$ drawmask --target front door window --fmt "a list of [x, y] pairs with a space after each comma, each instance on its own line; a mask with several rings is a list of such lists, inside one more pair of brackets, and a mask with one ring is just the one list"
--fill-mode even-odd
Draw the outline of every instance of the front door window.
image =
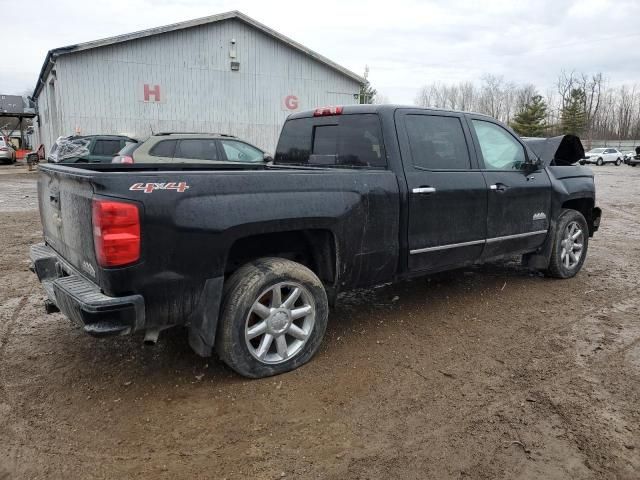
[[523, 146], [505, 129], [493, 123], [474, 119], [473, 124], [480, 146], [484, 163], [485, 169], [492, 170], [521, 170], [526, 158]]

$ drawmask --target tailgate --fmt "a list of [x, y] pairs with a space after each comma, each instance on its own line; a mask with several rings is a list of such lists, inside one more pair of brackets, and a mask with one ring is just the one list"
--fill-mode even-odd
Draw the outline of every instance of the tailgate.
[[78, 175], [63, 171], [55, 171], [44, 168], [39, 171], [38, 188], [38, 195], [41, 219], [46, 243], [65, 259], [70, 264], [77, 269], [94, 277], [97, 267], [93, 242], [92, 223], [92, 204], [93, 188], [90, 177]]

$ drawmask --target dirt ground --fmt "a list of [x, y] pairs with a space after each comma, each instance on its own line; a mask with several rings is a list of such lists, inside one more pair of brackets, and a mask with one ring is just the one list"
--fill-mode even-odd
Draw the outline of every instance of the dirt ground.
[[640, 167], [594, 167], [603, 219], [601, 230], [591, 242], [586, 266], [575, 279], [561, 281], [530, 274], [512, 261], [349, 294], [331, 314], [327, 335], [318, 356], [302, 369], [279, 377], [250, 381], [236, 375], [214, 358], [202, 360], [190, 351], [184, 330], [164, 333], [156, 347], [145, 347], [139, 337], [98, 340], [84, 335], [60, 314], [44, 315], [42, 290], [28, 267], [28, 246], [41, 238], [36, 204], [9, 187], [20, 181], [25, 195], [33, 196], [35, 176], [0, 175], [0, 192], [15, 192], [0, 207], [0, 479], [204, 478], [443, 479], [449, 478], [490, 479], [638, 479], [640, 470]]

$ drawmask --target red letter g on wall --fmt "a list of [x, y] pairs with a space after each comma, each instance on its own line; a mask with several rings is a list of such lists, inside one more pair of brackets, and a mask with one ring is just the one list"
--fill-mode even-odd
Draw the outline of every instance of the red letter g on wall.
[[293, 95], [289, 95], [285, 97], [284, 102], [285, 108], [289, 110], [296, 110], [299, 106], [299, 101], [297, 96]]

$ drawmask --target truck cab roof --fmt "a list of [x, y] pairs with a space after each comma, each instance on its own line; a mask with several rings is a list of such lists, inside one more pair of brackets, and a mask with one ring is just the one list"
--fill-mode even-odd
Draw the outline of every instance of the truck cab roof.
[[288, 119], [307, 118], [319, 115], [315, 112], [322, 110], [340, 108], [341, 112], [336, 114], [374, 114], [386, 112], [392, 112], [399, 109], [406, 109], [430, 111], [444, 112], [462, 114], [468, 114], [490, 118], [492, 117], [480, 113], [430, 107], [425, 107], [413, 105], [393, 104], [354, 104], [356, 105], [333, 106], [326, 106], [294, 113], [289, 116]]

